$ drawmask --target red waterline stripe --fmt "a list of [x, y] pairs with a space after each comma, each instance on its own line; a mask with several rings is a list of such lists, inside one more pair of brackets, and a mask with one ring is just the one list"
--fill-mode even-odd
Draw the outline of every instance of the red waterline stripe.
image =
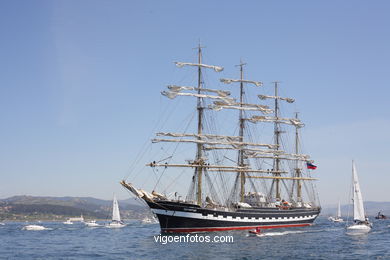
[[239, 230], [245, 230], [258, 228], [263, 229], [279, 228], [292, 227], [298, 227], [309, 226], [312, 224], [292, 224], [290, 225], [279, 225], [259, 226], [255, 226], [235, 227], [221, 227], [201, 228], [186, 228], [174, 229], [176, 228], [168, 229], [163, 229], [163, 231], [168, 232], [178, 233], [183, 232], [187, 233], [192, 232], [207, 232], [218, 231]]

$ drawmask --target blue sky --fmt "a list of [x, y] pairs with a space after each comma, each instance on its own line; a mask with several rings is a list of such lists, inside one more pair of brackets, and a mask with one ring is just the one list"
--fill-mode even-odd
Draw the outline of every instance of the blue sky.
[[203, 55], [208, 63], [225, 66], [224, 76], [231, 77], [238, 75], [235, 66], [241, 58], [248, 63], [246, 74], [267, 84], [278, 79], [282, 84], [283, 94], [296, 98], [296, 107], [306, 124], [303, 135], [306, 150], [316, 161], [318, 168], [314, 173], [321, 179], [317, 184], [322, 204], [336, 203], [339, 198], [345, 203], [348, 198], [352, 158], [356, 161], [365, 200], [386, 201], [390, 194], [387, 185], [390, 181], [388, 155], [390, 124], [389, 116], [390, 22], [388, 1], [128, 1], [17, 1], [0, 1], [0, 141], [0, 198], [16, 195], [87, 196], [109, 199], [115, 191], [119, 198], [128, 198], [127, 194], [117, 183], [128, 174], [130, 166], [152, 132], [162, 100], [160, 91], [180, 77], [172, 61], [193, 61], [195, 54], [193, 49], [200, 40], [207, 46]]

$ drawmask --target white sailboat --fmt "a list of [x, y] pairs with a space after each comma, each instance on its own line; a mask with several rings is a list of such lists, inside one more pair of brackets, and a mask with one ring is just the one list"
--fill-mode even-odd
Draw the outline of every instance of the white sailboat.
[[125, 226], [126, 226], [121, 220], [119, 208], [118, 202], [114, 194], [113, 204], [112, 219], [112, 221], [105, 227], [112, 228], [121, 228]]
[[70, 225], [75, 223], [73, 222], [84, 222], [84, 219], [82, 213], [80, 217], [77, 217], [69, 218], [64, 222], [63, 223], [63, 224]]
[[365, 217], [365, 213], [363, 204], [363, 200], [361, 191], [355, 165], [353, 161], [352, 163], [352, 167], [353, 195], [353, 215], [354, 223], [351, 225], [347, 227], [347, 233], [352, 234], [358, 234], [370, 232], [372, 224], [369, 221], [367, 217]]
[[158, 220], [153, 216], [147, 216], [143, 218], [141, 222], [144, 224], [153, 224], [158, 223]]
[[338, 205], [337, 213], [336, 217], [329, 217], [329, 220], [335, 222], [343, 222], [343, 219], [341, 217], [341, 211], [340, 202], [339, 200]]

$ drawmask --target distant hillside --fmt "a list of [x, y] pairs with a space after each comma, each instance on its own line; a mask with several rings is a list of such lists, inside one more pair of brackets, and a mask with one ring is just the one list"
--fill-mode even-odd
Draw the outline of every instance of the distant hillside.
[[[50, 197], [24, 196], [15, 196], [4, 199], [0, 199], [0, 220], [31, 220], [35, 219], [46, 220], [64, 220], [70, 217], [74, 217], [82, 215], [87, 219], [109, 219], [111, 215], [112, 205], [112, 201], [108, 200], [103, 200], [90, 197]], [[127, 219], [141, 219], [151, 214], [148, 208], [135, 201], [133, 199], [119, 201], [119, 204], [122, 218]], [[390, 216], [390, 202], [371, 202], [365, 202], [365, 207], [367, 215], [374, 216], [380, 211], [385, 215]], [[336, 211], [336, 205], [332, 206], [324, 206], [320, 215], [327, 216], [335, 215]], [[341, 211], [343, 216], [352, 215], [352, 205], [341, 205]]]
[[[390, 216], [390, 202], [377, 202], [367, 201], [363, 203], [365, 208], [367, 216], [376, 216], [379, 211], [381, 211], [383, 215]], [[322, 215], [326, 216], [335, 215], [337, 210], [336, 204], [333, 208], [328, 206], [323, 208], [321, 214]], [[341, 211], [342, 215], [347, 216], [349, 211], [349, 215], [352, 215], [352, 204], [350, 205], [341, 205]]]
[[[111, 214], [112, 201], [99, 199], [88, 197], [46, 197], [24, 196], [15, 196], [4, 199], [0, 199], [0, 220], [6, 219], [13, 220], [39, 219], [56, 220], [65, 219], [69, 217], [73, 217], [82, 215], [86, 218], [103, 219], [107, 219]], [[119, 201], [122, 218], [127, 219], [142, 218], [146, 215], [150, 214], [150, 211], [144, 206], [133, 204], [137, 202], [130, 198], [129, 200]]]
[[[70, 205], [83, 203], [88, 204], [100, 205], [101, 206], [108, 205], [113, 202], [108, 200], [103, 200], [90, 197], [69, 197], [71, 196], [63, 197], [52, 197], [44, 196], [46, 197], [38, 196], [32, 196], [22, 195], [20, 196], [15, 196], [4, 199], [0, 199], [0, 203], [2, 201], [11, 203], [26, 204], [41, 204], [46, 201], [50, 204], [66, 204]], [[121, 204], [126, 204], [139, 205], [139, 203], [133, 199], [127, 199], [118, 202]]]

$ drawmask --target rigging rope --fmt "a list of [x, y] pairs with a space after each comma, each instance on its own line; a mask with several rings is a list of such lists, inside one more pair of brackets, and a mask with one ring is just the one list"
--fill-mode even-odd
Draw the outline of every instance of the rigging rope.
[[[196, 113], [194, 112], [193, 112], [187, 125], [185, 128], [184, 132], [186, 132], [188, 129]], [[173, 156], [178, 148], [178, 147], [180, 143], [176, 143], [178, 144], [175, 144], [175, 147], [172, 153], [171, 157], [168, 161], [167, 163], [170, 163], [173, 158]], [[164, 168], [163, 172], [162, 172], [158, 181], [155, 185], [153, 189], [155, 190], [159, 183], [167, 168]]]

